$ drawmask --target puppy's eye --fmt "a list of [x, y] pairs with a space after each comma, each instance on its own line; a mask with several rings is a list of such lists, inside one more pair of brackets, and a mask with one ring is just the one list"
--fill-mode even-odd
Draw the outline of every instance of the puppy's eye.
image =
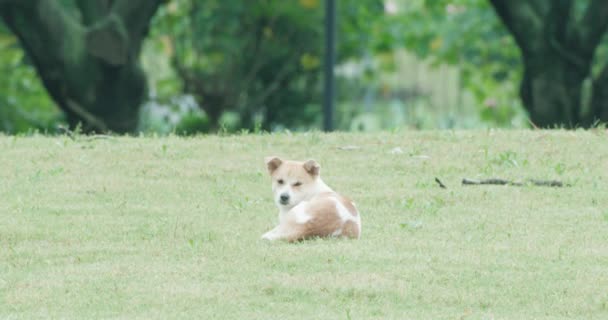
[[279, 182], [277, 183], [281, 185], [284, 184], [284, 180], [280, 179], [276, 182]]
[[302, 185], [302, 183], [301, 182], [297, 182], [293, 184], [294, 187], [298, 187]]

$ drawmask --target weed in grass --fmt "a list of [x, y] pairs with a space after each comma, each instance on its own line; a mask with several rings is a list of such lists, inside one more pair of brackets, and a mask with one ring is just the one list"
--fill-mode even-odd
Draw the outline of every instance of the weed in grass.
[[305, 134], [307, 138], [308, 146], [315, 146], [321, 143], [322, 141], [322, 133], [318, 131], [311, 131]]
[[403, 199], [401, 203], [402, 207], [407, 210], [410, 210], [414, 208], [415, 199], [413, 198], [405, 198], [407, 199]]
[[406, 230], [410, 231], [414, 231], [423, 227], [423, 223], [422, 221], [414, 220], [412, 221], [408, 221], [400, 224], [400, 227]]
[[515, 167], [519, 167], [520, 166], [520, 162], [518, 159], [518, 155], [516, 152], [508, 150], [508, 151], [501, 152], [496, 158], [492, 160], [492, 163], [499, 166]]
[[62, 167], [57, 167], [52, 169], [48, 172], [49, 176], [53, 177], [62, 174], [64, 172], [64, 168]]
[[434, 196], [429, 200], [427, 200], [424, 204], [423, 209], [425, 213], [431, 215], [435, 215], [437, 214], [439, 210], [443, 208], [445, 204], [445, 200], [438, 196]]
[[482, 153], [483, 151], [484, 158], [487, 162], [489, 159], [489, 146], [487, 145], [483, 145], [481, 148]]
[[[426, 189], [430, 187], [435, 185], [435, 183], [433, 180], [432, 182], [426, 181], [418, 181], [415, 183], [415, 187], [418, 189]], [[431, 180], [433, 179], [428, 178]]]
[[31, 181], [29, 182], [36, 182], [40, 181], [41, 177], [42, 177], [42, 173], [40, 169], [38, 169], [34, 174], [30, 176], [29, 180]]
[[555, 173], [559, 175], [563, 175], [565, 173], [566, 169], [566, 165], [564, 163], [560, 162], [555, 165], [554, 168]]
[[608, 298], [605, 297], [601, 300], [603, 300], [600, 305], [600, 308], [605, 311], [608, 311]]

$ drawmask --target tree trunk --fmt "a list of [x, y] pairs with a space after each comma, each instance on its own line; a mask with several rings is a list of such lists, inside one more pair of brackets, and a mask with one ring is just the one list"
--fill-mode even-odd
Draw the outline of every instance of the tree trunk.
[[608, 123], [608, 65], [602, 71], [598, 77], [593, 81], [593, 89], [592, 96], [590, 104], [591, 114], [594, 118], [587, 117], [585, 122], [589, 123], [589, 126], [595, 125], [598, 121], [604, 123]]
[[524, 105], [529, 113], [530, 119], [536, 126], [545, 128], [559, 126], [571, 128], [581, 124], [582, 87], [588, 72], [585, 68], [576, 66], [563, 59], [555, 58], [549, 53], [535, 53], [524, 57], [524, 73], [522, 81], [520, 94]]
[[567, 128], [573, 128], [578, 126], [589, 127], [598, 119], [606, 119], [608, 100], [608, 94], [603, 93], [608, 87], [608, 71], [593, 81], [592, 91], [591, 108], [585, 108], [583, 101], [583, 85], [587, 79], [591, 79], [591, 67], [595, 52], [608, 27], [608, 0], [591, 0], [580, 18], [573, 17], [574, 5], [572, 0], [547, 1], [543, 0], [490, 0], [495, 10], [511, 33], [519, 46], [524, 64], [524, 73], [520, 92], [523, 104], [528, 111], [532, 122], [539, 127], [548, 127], [563, 126]]
[[81, 21], [70, 15], [59, 1], [43, 0], [0, 0], [0, 14], [8, 26], [19, 39], [28, 56], [32, 61], [44, 85], [52, 98], [65, 113], [70, 127], [74, 128], [81, 123], [84, 132], [101, 132], [110, 131], [122, 133], [135, 131], [138, 121], [139, 108], [146, 96], [146, 78], [138, 62], [142, 41], [146, 35], [149, 22], [162, 0], [76, 0], [82, 18]]

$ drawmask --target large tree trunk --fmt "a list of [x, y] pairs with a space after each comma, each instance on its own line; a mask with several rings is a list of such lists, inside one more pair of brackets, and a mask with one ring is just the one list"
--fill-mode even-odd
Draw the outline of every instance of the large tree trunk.
[[524, 63], [524, 73], [521, 85], [520, 95], [533, 123], [540, 127], [550, 127], [561, 125], [570, 128], [581, 124], [581, 117], [582, 87], [589, 70], [585, 68], [574, 65], [563, 59], [552, 57], [550, 52], [545, 53], [535, 53], [523, 57]]
[[593, 82], [593, 92], [590, 104], [591, 113], [595, 116], [592, 118], [587, 118], [586, 122], [590, 123], [593, 125], [599, 121], [603, 123], [608, 123], [608, 66], [606, 66], [599, 75]]
[[138, 60], [143, 39], [146, 35], [149, 22], [162, 0], [76, 0], [81, 16], [80, 21], [69, 13], [60, 1], [48, 0], [0, 0], [0, 14], [12, 32], [16, 34], [28, 56], [32, 61], [43, 83], [50, 95], [67, 116], [69, 125], [73, 128], [82, 123], [82, 129], [87, 132], [112, 131], [122, 133], [135, 131], [137, 125], [139, 108], [146, 96], [146, 80]]
[[[563, 126], [569, 128], [580, 126], [588, 127], [594, 124], [597, 119], [605, 119], [608, 105], [608, 96], [601, 91], [608, 89], [608, 70], [605, 75], [605, 80], [591, 78], [591, 66], [597, 46], [608, 27], [608, 0], [591, 0], [580, 20], [573, 16], [574, 2], [570, 0], [545, 1], [541, 0], [490, 0], [496, 11], [515, 39], [521, 51], [524, 64], [524, 73], [520, 92], [523, 104], [528, 111], [532, 122], [539, 127]], [[588, 78], [593, 81], [591, 108], [583, 104], [583, 85]]]

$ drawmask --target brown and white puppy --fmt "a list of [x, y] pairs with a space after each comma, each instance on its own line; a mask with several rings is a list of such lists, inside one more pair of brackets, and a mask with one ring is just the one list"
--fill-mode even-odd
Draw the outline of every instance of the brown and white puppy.
[[264, 234], [261, 238], [269, 240], [277, 240], [296, 241], [316, 237], [338, 237], [359, 238], [361, 231], [361, 218], [353, 202], [349, 199], [336, 193], [321, 180], [320, 173], [320, 165], [313, 160], [303, 162], [283, 160], [277, 157], [267, 157], [265, 161], [272, 180], [272, 188], [275, 202], [279, 210], [279, 224], [273, 229]]

